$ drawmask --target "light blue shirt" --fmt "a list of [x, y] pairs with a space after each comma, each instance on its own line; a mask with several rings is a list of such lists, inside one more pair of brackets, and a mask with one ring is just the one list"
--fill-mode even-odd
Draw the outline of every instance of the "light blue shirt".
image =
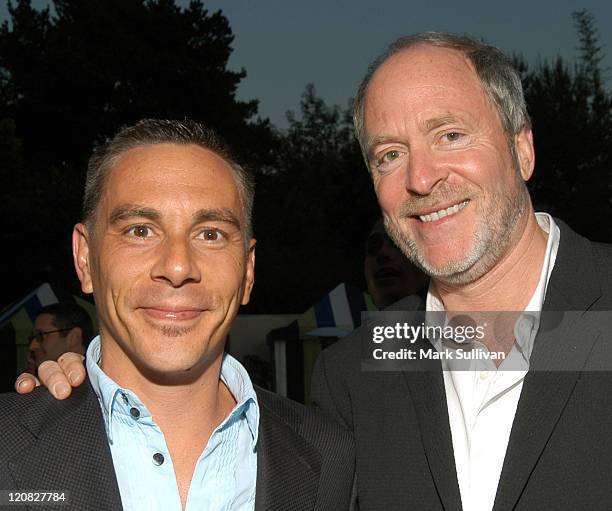
[[[100, 359], [100, 338], [96, 337], [88, 347], [86, 363], [89, 379], [100, 402], [124, 511], [178, 511], [182, 509], [179, 493], [172, 462], [163, 433], [137, 395], [128, 389], [121, 388], [102, 371], [98, 364]], [[226, 419], [216, 428], [196, 463], [186, 503], [185, 511], [220, 511], [231, 510], [250, 511], [254, 510], [257, 460], [256, 450], [259, 420], [259, 408], [254, 388], [244, 367], [226, 353], [222, 362], [220, 377], [235, 398], [237, 404]], [[184, 420], [178, 415], [176, 421]]]

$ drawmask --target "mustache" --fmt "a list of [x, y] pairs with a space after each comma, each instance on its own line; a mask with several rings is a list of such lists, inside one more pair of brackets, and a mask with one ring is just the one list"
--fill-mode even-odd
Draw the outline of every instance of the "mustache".
[[448, 187], [448, 186], [435, 191], [428, 195], [410, 197], [400, 204], [398, 211], [398, 218], [406, 218], [414, 216], [426, 209], [435, 208], [438, 204], [453, 202], [461, 202], [469, 199], [473, 196], [473, 192], [469, 189], [465, 187]]

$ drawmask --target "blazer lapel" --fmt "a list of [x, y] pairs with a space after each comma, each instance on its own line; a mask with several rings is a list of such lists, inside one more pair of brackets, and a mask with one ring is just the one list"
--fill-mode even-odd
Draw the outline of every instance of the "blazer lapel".
[[456, 472], [447, 406], [446, 396], [441, 368], [438, 361], [439, 370], [410, 371], [405, 373], [405, 376], [416, 413], [424, 449], [432, 476], [445, 510], [460, 510], [462, 506]]
[[[425, 452], [433, 480], [445, 510], [460, 510], [462, 507], [456, 471], [446, 396], [441, 365], [440, 361], [420, 361], [422, 367], [403, 373], [414, 407]], [[412, 311], [418, 311], [411, 316], [411, 324], [419, 324], [424, 318], [423, 313], [426, 304], [424, 296], [414, 295], [393, 305], [393, 309]], [[431, 348], [429, 342], [419, 342], [412, 347], [416, 349], [422, 348], [426, 349]]]
[[25, 449], [17, 453], [9, 463], [9, 469], [19, 489], [60, 492], [66, 492], [65, 508], [82, 510], [107, 509], [122, 509], [121, 501], [110, 452], [98, 402], [89, 385], [85, 384], [73, 391], [74, 395], [67, 401], [57, 402], [49, 395], [40, 398], [23, 418], [22, 423], [33, 435], [31, 444]]
[[560, 245], [555, 266], [548, 285], [543, 312], [559, 311], [557, 318], [562, 321], [560, 325], [550, 324], [555, 315], [544, 315], [542, 324], [535, 340], [530, 362], [530, 371], [526, 376], [512, 429], [494, 506], [495, 511], [513, 509], [553, 431], [573, 391], [580, 373], [577, 369], [585, 365], [596, 338], [589, 334], [588, 320], [577, 312], [564, 313], [564, 311], [588, 311], [602, 294], [594, 269], [592, 249], [589, 241], [576, 234], [561, 222], [557, 221], [561, 230]]
[[256, 497], [255, 506], [256, 511], [309, 511], [315, 508], [321, 468], [321, 458], [319, 452], [296, 431], [300, 426], [288, 408], [286, 416], [282, 417], [274, 410], [268, 407], [265, 395], [258, 392], [260, 408], [260, 420], [258, 442]]

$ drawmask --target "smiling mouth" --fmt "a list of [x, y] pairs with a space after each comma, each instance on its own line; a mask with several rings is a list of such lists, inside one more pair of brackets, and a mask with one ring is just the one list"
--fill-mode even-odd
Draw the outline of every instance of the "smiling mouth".
[[439, 220], [445, 217], [453, 215], [465, 208], [470, 200], [466, 200], [464, 201], [449, 207], [423, 215], [415, 215], [418, 219], [425, 223]]
[[144, 307], [142, 309], [146, 315], [156, 320], [177, 321], [187, 321], [198, 317], [203, 311], [202, 309], [171, 309], [152, 307]]

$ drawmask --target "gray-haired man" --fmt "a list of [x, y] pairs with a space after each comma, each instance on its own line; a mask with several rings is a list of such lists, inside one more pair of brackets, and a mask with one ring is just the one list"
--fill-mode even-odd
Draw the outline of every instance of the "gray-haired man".
[[[454, 311], [533, 311], [532, 318], [550, 311], [607, 311], [607, 325], [612, 304], [611, 247], [593, 244], [548, 215], [534, 212], [525, 183], [533, 173], [535, 161], [532, 134], [518, 74], [500, 50], [468, 38], [450, 34], [426, 33], [397, 40], [370, 68], [355, 101], [355, 127], [383, 213], [387, 230], [399, 248], [432, 279], [426, 299], [414, 295], [391, 306], [394, 310]], [[589, 372], [581, 370], [599, 363], [601, 355], [610, 360], [610, 331], [593, 335], [573, 324], [566, 329], [547, 330], [535, 321], [515, 330], [501, 366], [480, 372], [458, 371], [442, 359], [429, 371], [362, 372], [360, 331], [322, 352], [313, 379], [313, 395], [318, 404], [354, 432], [357, 452], [358, 493], [362, 509], [494, 510], [607, 509], [612, 498], [609, 476], [612, 471], [612, 380], [609, 371]], [[530, 369], [509, 370], [510, 360]], [[541, 371], [552, 364], [568, 371]]]

